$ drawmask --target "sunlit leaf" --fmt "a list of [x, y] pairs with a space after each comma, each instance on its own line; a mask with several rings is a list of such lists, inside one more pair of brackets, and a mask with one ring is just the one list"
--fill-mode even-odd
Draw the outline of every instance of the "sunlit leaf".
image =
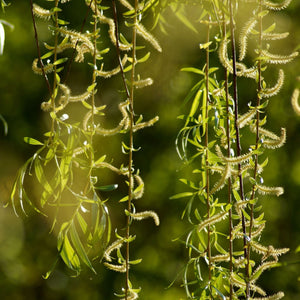
[[97, 85], [96, 81], [95, 83], [91, 84], [93, 85], [88, 86], [87, 90], [88, 92], [92, 92], [95, 88]]
[[92, 265], [82, 244], [78, 234], [75, 226], [73, 222], [72, 222], [70, 226], [69, 233], [70, 231], [70, 238], [74, 247], [74, 249], [79, 258], [96, 274], [96, 272]]
[[0, 55], [2, 55], [4, 50], [5, 36], [5, 32], [4, 27], [1, 21], [0, 22]]
[[60, 255], [67, 266], [78, 274], [81, 270], [81, 268], [80, 261], [71, 244], [68, 238], [67, 234], [68, 232], [69, 222], [66, 222], [62, 224], [60, 231], [58, 235], [57, 247]]
[[182, 192], [184, 193], [179, 193], [175, 195], [170, 197], [170, 199], [177, 199], [181, 198], [188, 197], [192, 196], [194, 193], [190, 192]]
[[112, 184], [110, 185], [101, 186], [97, 187], [98, 186], [94, 187], [94, 188], [100, 191], [112, 191], [117, 189], [118, 188], [118, 184]]
[[24, 141], [29, 144], [32, 145], [44, 145], [43, 143], [35, 139], [28, 137], [24, 137]]

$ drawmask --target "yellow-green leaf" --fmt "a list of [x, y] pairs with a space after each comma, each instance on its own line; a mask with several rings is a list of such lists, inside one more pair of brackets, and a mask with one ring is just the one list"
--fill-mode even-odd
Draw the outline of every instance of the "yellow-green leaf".
[[29, 144], [32, 145], [44, 145], [43, 143], [35, 139], [28, 137], [24, 137], [24, 141]]

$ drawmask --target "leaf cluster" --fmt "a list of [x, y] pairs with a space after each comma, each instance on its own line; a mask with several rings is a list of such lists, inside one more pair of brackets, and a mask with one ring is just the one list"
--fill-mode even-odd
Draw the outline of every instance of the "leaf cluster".
[[[284, 145], [286, 138], [286, 130], [282, 127], [280, 136], [264, 128], [267, 121], [266, 110], [270, 98], [279, 93], [284, 81], [284, 72], [280, 68], [277, 83], [272, 87], [268, 87], [263, 75], [271, 65], [284, 64], [294, 59], [299, 54], [282, 55], [272, 54], [269, 50], [269, 41], [285, 38], [288, 34], [274, 33], [275, 23], [264, 30], [265, 19], [270, 10], [284, 9], [291, 1], [283, 1], [280, 5], [267, 1], [254, 1], [249, 6], [253, 13], [242, 29], [233, 27], [239, 15], [238, 4], [248, 5], [246, 1], [236, 1], [236, 8], [231, 1], [211, 1], [203, 7], [203, 13], [199, 19], [207, 33], [207, 39], [200, 44], [204, 65], [202, 69], [192, 67], [184, 68], [183, 71], [190, 72], [199, 78], [184, 100], [185, 104], [191, 102], [189, 112], [179, 117], [185, 122], [176, 139], [176, 146], [179, 157], [187, 164], [192, 164], [194, 175], [179, 180], [187, 186], [188, 190], [173, 196], [172, 199], [186, 199], [186, 205], [181, 218], [187, 218], [191, 228], [183, 241], [188, 251], [188, 261], [183, 272], [183, 285], [189, 299], [237, 299], [244, 297], [254, 299], [280, 299], [284, 296], [282, 292], [269, 296], [256, 283], [263, 271], [276, 266], [279, 255], [286, 253], [289, 249], [276, 249], [272, 246], [263, 246], [262, 233], [266, 225], [259, 195], [269, 194], [278, 196], [283, 193], [283, 188], [264, 186], [263, 181], [263, 171], [268, 162], [267, 149], [275, 149]], [[256, 104], [249, 103], [246, 113], [240, 114], [239, 109], [245, 110], [238, 100], [238, 90], [237, 77], [244, 77], [257, 83], [257, 93]], [[248, 66], [243, 61], [252, 50], [255, 56], [253, 66]], [[218, 55], [220, 65], [216, 67], [210, 66], [210, 58]], [[238, 31], [239, 57], [236, 56], [235, 31]], [[248, 39], [257, 40], [254, 49], [248, 49]], [[242, 153], [241, 146], [249, 151]]]

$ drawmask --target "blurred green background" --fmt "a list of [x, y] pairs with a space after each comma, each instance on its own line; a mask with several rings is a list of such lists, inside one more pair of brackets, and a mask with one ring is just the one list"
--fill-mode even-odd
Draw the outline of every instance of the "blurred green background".
[[[171, 196], [186, 189], [178, 181], [189, 169], [184, 168], [175, 151], [175, 138], [182, 123], [176, 117], [189, 109], [182, 106], [183, 99], [197, 78], [180, 71], [181, 67], [196, 66], [202, 68], [204, 55], [199, 49], [199, 43], [203, 41], [203, 36], [188, 29], [167, 10], [168, 26], [166, 35], [157, 30], [157, 35], [163, 49], [163, 54], [153, 53], [150, 60], [137, 71], [154, 79], [154, 86], [136, 92], [136, 112], [143, 114], [145, 121], [159, 114], [160, 120], [158, 124], [137, 133], [135, 139], [136, 146], [143, 149], [134, 155], [135, 164], [144, 179], [146, 188], [144, 196], [136, 205], [139, 209], [155, 210], [160, 216], [161, 224], [158, 228], [149, 220], [134, 223], [131, 231], [138, 236], [133, 244], [132, 259], [142, 258], [143, 262], [132, 269], [132, 281], [143, 288], [139, 298], [147, 300], [185, 299], [185, 295], [180, 286], [180, 273], [187, 257], [184, 246], [173, 240], [187, 231], [188, 223], [180, 218], [185, 205], [184, 200], [168, 200]], [[16, 217], [10, 207], [0, 209], [0, 299], [70, 299], [91, 300], [114, 299], [113, 292], [119, 292], [124, 283], [124, 276], [105, 269], [101, 264], [96, 264], [97, 276], [87, 270], [75, 279], [60, 261], [48, 281], [41, 278], [52, 266], [57, 257], [55, 236], [49, 233], [49, 225], [45, 219], [33, 213], [29, 213], [29, 217]], [[47, 90], [43, 79], [32, 72], [31, 65], [36, 53], [29, 1], [12, 1], [12, 4], [0, 18], [12, 23], [15, 27], [12, 32], [7, 26], [4, 54], [0, 58], [0, 112], [8, 124], [8, 135], [4, 136], [4, 130], [0, 125], [0, 198], [2, 205], [8, 201], [11, 188], [18, 169], [34, 152], [33, 148], [23, 142], [25, 136], [41, 139], [49, 124], [49, 115], [40, 110], [40, 103], [47, 98]], [[294, 252], [300, 243], [300, 215], [299, 211], [300, 179], [300, 118], [291, 110], [290, 99], [293, 89], [300, 85], [296, 79], [300, 74], [300, 59], [282, 67], [286, 74], [285, 84], [280, 94], [273, 98], [268, 107], [268, 128], [278, 133], [281, 127], [287, 127], [287, 142], [284, 148], [269, 152], [269, 164], [264, 174], [265, 183], [284, 186], [285, 194], [279, 198], [267, 196], [261, 198], [267, 223], [263, 236], [265, 244], [271, 244], [277, 247], [290, 247], [290, 252], [280, 259], [286, 266], [265, 272], [260, 283], [268, 291], [284, 291], [288, 300], [300, 299], [300, 253]], [[290, 31], [290, 36], [282, 43], [276, 45], [278, 53], [290, 53], [300, 45], [300, 1], [293, 1], [287, 10], [275, 14], [279, 32]], [[120, 138], [103, 138], [98, 141], [99, 148], [119, 166], [127, 158], [121, 153]], [[114, 100], [119, 101], [113, 81], [100, 80], [99, 101], [107, 104], [113, 117], [117, 115], [116, 105], [111, 104]], [[77, 91], [84, 90], [90, 79], [89, 71], [75, 66], [68, 83]], [[83, 17], [81, 1], [71, 1], [68, 5], [73, 7], [65, 15], [66, 19], [79, 21], [72, 26], [77, 29]], [[113, 222], [121, 224], [125, 220], [115, 220], [113, 209], [117, 209], [117, 201], [122, 197], [117, 190], [109, 195], [108, 205], [111, 209]], [[241, 104], [246, 108], [250, 99], [248, 82], [241, 81], [239, 91]], [[38, 21], [40, 40], [47, 40], [49, 36], [46, 25]], [[113, 183], [119, 179], [111, 176], [102, 180], [108, 184]], [[271, 83], [276, 79], [270, 74]], [[117, 63], [112, 57], [112, 66]], [[174, 285], [168, 287], [174, 279]]]

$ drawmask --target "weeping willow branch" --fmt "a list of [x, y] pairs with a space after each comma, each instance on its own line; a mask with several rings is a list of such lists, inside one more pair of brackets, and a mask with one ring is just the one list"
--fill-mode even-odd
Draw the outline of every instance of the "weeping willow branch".
[[34, 14], [36, 13], [36, 5], [35, 7], [32, 0], [30, 0], [31, 10], [32, 20], [34, 29], [35, 39], [38, 55], [39, 65], [40, 63], [41, 68], [41, 72], [45, 80], [50, 97], [52, 94], [52, 92], [50, 84], [48, 78], [46, 74], [45, 68], [41, 58], [41, 52], [40, 50], [38, 37], [36, 25]]
[[[231, 44], [232, 50], [232, 59], [233, 81], [233, 94], [234, 104], [235, 128], [236, 142], [237, 156], [240, 157], [241, 155], [240, 132], [239, 134], [238, 117], [239, 113], [238, 110], [239, 106], [238, 101], [237, 75], [236, 68], [236, 55], [235, 36], [234, 25], [233, 5], [232, 0], [229, 1], [230, 21]], [[242, 225], [244, 236], [243, 241], [244, 245], [243, 249], [244, 253], [244, 257], [248, 256], [247, 246], [246, 233], [245, 217], [242, 211]], [[241, 173], [241, 164], [239, 161], [238, 164], [239, 177], [240, 197], [242, 202], [244, 199], [244, 190], [243, 179]], [[245, 269], [245, 274], [246, 278], [249, 278], [249, 271]], [[246, 297], [249, 297], [248, 293]]]
[[[260, 0], [258, 10], [260, 13], [258, 18], [259, 26], [259, 33], [258, 42], [259, 52], [259, 56], [262, 56], [262, 40], [263, 28], [262, 5], [262, 0]], [[250, 246], [248, 243], [247, 250], [247, 256], [245, 256], [247, 261], [246, 266], [247, 282], [246, 293], [248, 299], [250, 296], [250, 277], [251, 273], [250, 268], [251, 264], [250, 259], [251, 257]], [[260, 94], [262, 93], [262, 63], [259, 59], [257, 67], [258, 77], [257, 98], [256, 106], [259, 107], [261, 102]], [[259, 145], [259, 141], [260, 127], [259, 129], [260, 112], [258, 109], [256, 112], [255, 142], [255, 149], [257, 152]], [[255, 204], [251, 203], [250, 208], [250, 223], [248, 236], [250, 240], [253, 238], [254, 213], [254, 205]], [[258, 156], [257, 153], [255, 156], [254, 171], [253, 177], [255, 181], [258, 173]], [[253, 201], [255, 197], [255, 189], [254, 185], [252, 189], [251, 200]], [[279, 88], [281, 87], [279, 82]], [[271, 94], [275, 92], [271, 91]], [[282, 82], [283, 84], [283, 77]]]

